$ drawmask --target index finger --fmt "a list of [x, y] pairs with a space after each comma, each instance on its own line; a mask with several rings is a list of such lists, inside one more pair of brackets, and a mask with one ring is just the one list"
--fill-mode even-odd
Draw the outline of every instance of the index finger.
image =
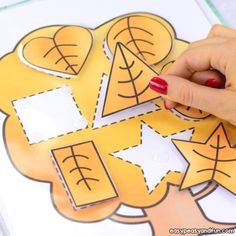
[[229, 38], [236, 37], [236, 30], [233, 29], [219, 24], [217, 24], [213, 26], [210, 31], [207, 37], [208, 38], [216, 37], [220, 37]]
[[[169, 75], [173, 75], [188, 79], [196, 72], [209, 70], [213, 68], [219, 71], [223, 74], [225, 74], [225, 69], [226, 65], [227, 57], [225, 49], [222, 45], [217, 45], [213, 44], [211, 45], [205, 45], [194, 48], [189, 49], [184, 52], [174, 63], [171, 67], [168, 72]], [[222, 57], [223, 53], [226, 56]]]

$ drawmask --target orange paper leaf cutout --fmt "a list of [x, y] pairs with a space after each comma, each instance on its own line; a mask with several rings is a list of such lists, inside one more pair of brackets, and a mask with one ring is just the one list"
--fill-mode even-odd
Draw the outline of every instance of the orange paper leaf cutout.
[[[199, 109], [193, 108], [194, 107], [185, 106], [180, 104], [172, 110], [176, 115], [187, 120], [194, 121], [198, 121], [206, 118], [210, 116], [210, 114], [206, 112]], [[176, 61], [171, 61], [167, 63], [162, 67], [160, 74], [166, 74], [174, 63]]]
[[167, 74], [169, 70], [174, 63], [176, 61], [171, 61], [167, 63], [162, 67], [162, 68], [160, 72], [160, 74]]
[[197, 121], [200, 120], [204, 119], [212, 115], [208, 113], [199, 109], [197, 109], [192, 107], [181, 105], [179, 105], [173, 109], [173, 112], [177, 114], [176, 115], [182, 116], [184, 119]]
[[66, 185], [67, 190], [73, 203], [76, 208], [80, 208], [84, 206], [92, 205], [118, 196], [114, 186], [111, 179], [93, 142], [89, 141], [91, 142], [86, 142], [75, 145], [60, 148], [52, 150], [53, 157], [55, 161], [59, 173]]
[[139, 15], [134, 15], [123, 18], [115, 23], [111, 28], [107, 36], [107, 44], [111, 52], [114, 53], [116, 45], [116, 43], [121, 42], [139, 57], [144, 61], [151, 65], [156, 64], [166, 58], [170, 52], [172, 48], [172, 37], [170, 32], [165, 23], [160, 20], [154, 19], [153, 18]]
[[43, 37], [35, 38], [30, 41], [24, 46], [22, 54], [24, 60], [28, 64], [36, 69], [41, 70], [45, 72], [52, 73], [62, 73], [61, 76], [65, 77], [73, 75], [73, 76], [77, 75], [85, 62], [91, 49], [92, 45], [92, 36], [89, 30], [79, 26], [67, 26], [59, 29], [55, 34], [53, 38]]
[[213, 132], [210, 136], [205, 143], [195, 142], [191, 141], [173, 140], [174, 143], [178, 149], [182, 154], [189, 164], [188, 169], [181, 185], [181, 189], [185, 189], [193, 186], [202, 183], [213, 180], [227, 189], [236, 195], [236, 148], [232, 147], [229, 141], [223, 124], [219, 124], [217, 128]]
[[141, 60], [122, 44], [118, 42], [116, 49], [112, 67], [110, 74], [106, 97], [103, 110], [103, 116], [107, 116], [125, 109], [136, 106], [155, 99], [161, 96], [149, 88], [149, 80], [158, 74]]

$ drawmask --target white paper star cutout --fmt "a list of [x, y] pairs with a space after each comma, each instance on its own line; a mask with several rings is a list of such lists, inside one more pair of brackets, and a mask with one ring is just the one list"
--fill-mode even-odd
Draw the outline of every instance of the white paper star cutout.
[[112, 155], [126, 161], [131, 162], [142, 169], [147, 188], [149, 192], [152, 192], [169, 171], [174, 171], [183, 172], [187, 169], [187, 164], [183, 157], [179, 153], [173, 144], [171, 140], [173, 139], [186, 140], [191, 140], [194, 129], [190, 129], [182, 131], [178, 133], [165, 137], [162, 136], [156, 131], [146, 124], [142, 122], [141, 131], [141, 141], [140, 145], [112, 153]]

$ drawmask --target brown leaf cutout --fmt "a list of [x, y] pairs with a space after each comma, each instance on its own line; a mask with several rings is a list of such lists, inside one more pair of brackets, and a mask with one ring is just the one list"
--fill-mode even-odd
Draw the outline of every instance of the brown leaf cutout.
[[219, 124], [217, 128], [213, 132], [210, 136], [205, 143], [195, 142], [191, 141], [173, 140], [173, 142], [177, 148], [182, 154], [189, 164], [188, 169], [182, 182], [181, 189], [185, 189], [201, 183], [203, 183], [211, 180], [215, 180], [219, 184], [233, 193], [236, 194], [236, 148], [232, 147], [229, 141], [223, 124]]
[[24, 46], [22, 54], [24, 62], [30, 66], [36, 69], [41, 70], [47, 73], [50, 73], [64, 77], [69, 77], [77, 75], [81, 69], [87, 58], [92, 46], [92, 36], [89, 30], [82, 27], [76, 26], [67, 26], [59, 29], [52, 38], [44, 37], [35, 38], [30, 41]]
[[167, 26], [167, 22], [162, 21], [162, 19], [158, 20], [150, 17], [139, 15], [133, 15], [121, 19], [114, 24], [109, 31], [107, 35], [106, 41], [109, 49], [111, 53], [114, 53], [116, 45], [116, 43], [120, 42], [123, 44], [133, 52], [141, 59], [150, 65], [154, 65], [158, 63], [168, 56], [172, 48], [173, 39], [169, 29]]
[[142, 104], [160, 97], [160, 95], [149, 88], [149, 83], [150, 79], [156, 76], [156, 72], [141, 60], [122, 44], [118, 42], [115, 52], [112, 68], [110, 74], [109, 81], [106, 93], [102, 116], [105, 116]]
[[89, 142], [82, 143], [57, 149], [52, 150], [53, 157], [55, 161], [59, 173], [65, 183], [67, 189], [74, 205], [79, 208], [90, 205], [113, 198], [118, 196], [114, 186], [93, 142], [89, 140]]

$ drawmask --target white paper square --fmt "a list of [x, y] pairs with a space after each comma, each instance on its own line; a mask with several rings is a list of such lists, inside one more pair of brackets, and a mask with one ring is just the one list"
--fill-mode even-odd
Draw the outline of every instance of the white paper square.
[[87, 121], [82, 115], [73, 98], [71, 88], [67, 86], [66, 86], [35, 95], [17, 100], [13, 101], [13, 104], [27, 137], [30, 144], [38, 143], [43, 141], [83, 129], [87, 127]]

